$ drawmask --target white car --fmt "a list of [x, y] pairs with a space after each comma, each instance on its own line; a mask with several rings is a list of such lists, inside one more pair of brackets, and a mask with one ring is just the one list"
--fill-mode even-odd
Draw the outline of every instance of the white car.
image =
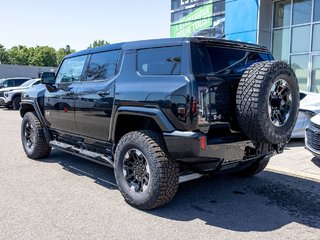
[[307, 149], [314, 154], [314, 156], [320, 159], [320, 114], [318, 114], [310, 120], [310, 123], [306, 130], [305, 144], [306, 148]]
[[305, 136], [305, 131], [312, 117], [320, 113], [320, 94], [316, 93], [307, 92], [301, 91], [300, 94], [300, 106], [298, 118], [294, 129], [292, 133], [291, 138], [304, 138]]
[[21, 85], [17, 87], [5, 88], [1, 89], [1, 90], [3, 97], [0, 97], [0, 98], [4, 104], [5, 107], [8, 108], [13, 108], [17, 110], [20, 108], [21, 94], [26, 90], [32, 87], [33, 86], [41, 83], [41, 79], [32, 79], [25, 82]]

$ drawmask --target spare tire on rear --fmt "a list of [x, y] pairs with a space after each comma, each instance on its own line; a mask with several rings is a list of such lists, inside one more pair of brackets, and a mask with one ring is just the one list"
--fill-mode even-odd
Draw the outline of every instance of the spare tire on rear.
[[299, 89], [297, 79], [292, 69], [287, 63], [280, 61], [264, 61], [253, 64], [246, 70], [241, 79], [237, 91], [236, 103], [237, 109], [237, 116], [241, 130], [254, 142], [260, 142], [272, 144], [285, 143], [289, 140], [297, 118], [299, 106]]

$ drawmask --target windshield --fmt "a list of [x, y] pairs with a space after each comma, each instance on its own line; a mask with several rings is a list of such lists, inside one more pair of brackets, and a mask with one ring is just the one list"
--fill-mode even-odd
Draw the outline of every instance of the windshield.
[[32, 80], [29, 80], [20, 85], [20, 87], [27, 87], [33, 84], [36, 80], [34, 79], [30, 79]]
[[199, 45], [192, 51], [193, 57], [193, 70], [195, 75], [203, 75], [234, 74], [243, 74], [246, 69], [252, 64], [260, 61], [271, 60], [273, 59], [271, 54], [265, 53], [254, 52], [243, 49], [224, 48], [212, 46]]

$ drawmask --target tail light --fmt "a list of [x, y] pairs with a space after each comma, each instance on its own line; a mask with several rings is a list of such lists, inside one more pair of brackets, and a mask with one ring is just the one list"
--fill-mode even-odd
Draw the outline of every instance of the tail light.
[[196, 98], [194, 95], [192, 98], [191, 105], [191, 109], [192, 115], [198, 114], [197, 113], [197, 103]]
[[202, 150], [206, 150], [207, 143], [206, 142], [206, 137], [205, 136], [201, 136], [200, 139], [200, 149]]

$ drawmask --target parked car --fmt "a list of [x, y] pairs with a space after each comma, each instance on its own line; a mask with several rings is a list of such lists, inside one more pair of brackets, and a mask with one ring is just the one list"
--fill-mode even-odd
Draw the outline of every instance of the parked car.
[[32, 79], [25, 82], [21, 85], [17, 87], [5, 88], [1, 89], [0, 92], [4, 93], [3, 94], [3, 97], [0, 97], [3, 101], [3, 103], [5, 107], [10, 109], [13, 108], [17, 110], [20, 108], [21, 96], [22, 93], [33, 86], [41, 83], [41, 79]]
[[293, 130], [291, 138], [304, 138], [305, 136], [305, 131], [310, 122], [311, 118], [319, 113], [320, 113], [320, 94], [316, 93], [301, 91], [300, 94], [300, 107], [297, 121], [294, 130]]
[[20, 86], [20, 85], [29, 80], [31, 79], [29, 78], [3, 78], [5, 79], [0, 79], [0, 107], [4, 105], [4, 98], [3, 100], [4, 95], [4, 91], [1, 91], [4, 88]]
[[85, 50], [65, 57], [57, 73], [44, 73], [41, 78], [45, 88], [38, 91], [35, 87], [23, 93], [19, 115], [23, 116], [21, 135], [22, 145], [27, 156], [32, 159], [40, 159], [48, 157], [52, 147], [114, 168], [117, 185], [125, 200], [134, 207], [141, 209], [151, 209], [167, 203], [174, 197], [178, 188], [180, 176], [187, 173], [214, 174], [224, 171], [232, 171], [242, 177], [248, 177], [263, 171], [273, 154], [282, 153], [294, 127], [298, 113], [299, 103], [299, 89], [297, 80], [293, 71], [287, 63], [274, 60], [268, 49], [257, 45], [226, 40], [205, 38], [175, 38], [169, 39], [151, 40], [117, 44]]
[[25, 82], [31, 79], [32, 78], [26, 78], [18, 77], [16, 78], [8, 78], [0, 79], [0, 89], [10, 87], [14, 87], [19, 86]]
[[310, 119], [310, 123], [306, 130], [306, 134], [305, 143], [306, 149], [307, 149], [314, 154], [314, 156], [320, 159], [320, 114], [319, 114]]

